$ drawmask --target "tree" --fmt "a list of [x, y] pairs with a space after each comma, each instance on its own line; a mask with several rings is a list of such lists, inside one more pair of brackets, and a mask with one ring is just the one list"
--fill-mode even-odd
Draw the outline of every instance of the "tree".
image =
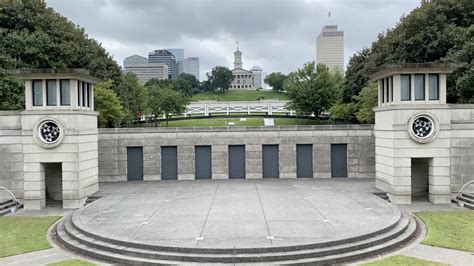
[[287, 76], [283, 74], [280, 72], [273, 72], [265, 77], [264, 82], [273, 88], [274, 91], [278, 92], [282, 92], [283, 90], [284, 82]]
[[95, 96], [94, 95], [95, 109], [98, 113], [99, 111], [98, 120], [99, 127], [116, 127], [120, 125], [125, 115], [124, 111], [119, 98], [116, 93], [112, 89], [112, 80], [97, 84], [94, 88]]
[[340, 88], [341, 80], [338, 80], [341, 78], [340, 74], [329, 72], [328, 68], [322, 64], [318, 64], [316, 68], [314, 61], [304, 65], [303, 68], [289, 74], [284, 84], [285, 89], [290, 101], [288, 105], [289, 109], [295, 110], [298, 114], [309, 115], [314, 114], [316, 118], [324, 111], [328, 111], [330, 107], [336, 103]]
[[460, 69], [448, 77], [447, 100], [453, 103], [460, 102], [465, 103], [474, 101], [473, 83], [474, 78], [472, 78], [474, 65], [473, 55], [474, 37], [474, 18], [473, 14], [474, 6], [474, 0], [436, 0], [434, 1], [424, 1], [419, 8], [414, 9], [410, 14], [401, 18], [399, 23], [393, 28], [379, 35], [376, 41], [368, 48], [353, 56], [349, 62], [346, 74], [346, 81], [344, 87], [344, 102], [354, 101], [352, 97], [359, 94], [362, 88], [367, 85], [369, 74], [383, 64], [396, 63], [456, 62], [468, 62], [467, 67]]
[[14, 77], [5, 73], [1, 68], [0, 71], [0, 110], [18, 110], [24, 108], [24, 87], [22, 83]]
[[221, 66], [217, 66], [212, 69], [210, 77], [208, 74], [208, 80], [210, 80], [212, 91], [218, 91], [222, 92], [226, 91], [230, 88], [233, 77], [232, 71], [227, 68], [228, 67]]
[[85, 68], [107, 79], [112, 79], [115, 87], [120, 83], [121, 71], [120, 67], [97, 41], [88, 37], [84, 30], [71, 22], [40, 1], [22, 1], [22, 3], [16, 3], [0, 4], [0, 73], [0, 82], [2, 89], [8, 91], [9, 104], [0, 104], [1, 109], [23, 108], [23, 87], [20, 83], [12, 82], [11, 75], [4, 74], [3, 69], [26, 68]]
[[120, 99], [125, 113], [125, 117], [124, 121], [127, 125], [134, 121], [138, 121], [141, 117], [141, 115], [147, 112], [147, 95], [146, 91], [144, 87], [139, 81], [135, 74], [131, 73], [125, 73], [122, 77], [118, 87], [115, 89]]
[[177, 77], [176, 82], [176, 89], [182, 93], [186, 96], [191, 96], [196, 93], [199, 89], [200, 84], [199, 82], [194, 75], [189, 74], [185, 73], [182, 73]]
[[377, 106], [378, 102], [378, 87], [376, 82], [371, 82], [362, 89], [359, 95], [354, 96], [354, 100], [358, 103], [359, 109], [356, 114], [357, 119], [362, 123], [375, 123], [375, 114], [373, 108]]
[[149, 108], [154, 117], [155, 125], [156, 127], [158, 117], [165, 114], [166, 121], [166, 125], [168, 125], [168, 120], [171, 114], [182, 114], [186, 109], [187, 104], [189, 103], [189, 98], [182, 94], [182, 93], [175, 90], [168, 85], [157, 85], [148, 87], [148, 99]]
[[356, 118], [356, 111], [357, 113], [359, 107], [357, 103], [338, 103], [331, 107], [329, 111], [331, 119], [340, 120], [342, 120], [348, 122], [353, 122]]

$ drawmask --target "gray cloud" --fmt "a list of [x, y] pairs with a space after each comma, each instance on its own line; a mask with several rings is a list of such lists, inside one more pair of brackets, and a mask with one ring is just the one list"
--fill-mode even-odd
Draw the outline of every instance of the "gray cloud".
[[[372, 43], [379, 33], [396, 24], [401, 16], [408, 13], [414, 8], [419, 5], [419, 1], [405, 0], [396, 1], [362, 0], [319, 1], [303, 0], [171, 0], [83, 0], [79, 1], [69, 0], [47, 0], [48, 5], [77, 24], [85, 28], [88, 35], [100, 41], [121, 65], [124, 58], [133, 54], [147, 55], [149, 51], [162, 48], [185, 48], [185, 56], [199, 56], [201, 64], [201, 78], [214, 66], [221, 65], [231, 67], [235, 48], [235, 40], [239, 40], [240, 47], [243, 52], [244, 68], [250, 68], [254, 65], [259, 65], [268, 73], [276, 71], [287, 73], [301, 67], [304, 63], [315, 59], [315, 40], [323, 26], [330, 23], [338, 25], [345, 33], [345, 58], [346, 64], [353, 53]], [[331, 20], [326, 16], [329, 10], [333, 11]]]

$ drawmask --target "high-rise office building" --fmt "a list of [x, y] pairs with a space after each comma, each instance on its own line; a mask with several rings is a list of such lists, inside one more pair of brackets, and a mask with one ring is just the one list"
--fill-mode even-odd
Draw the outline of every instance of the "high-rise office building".
[[124, 59], [124, 72], [131, 72], [135, 74], [141, 83], [145, 83], [149, 80], [154, 78], [157, 79], [168, 79], [168, 66], [163, 63], [148, 63], [147, 58], [137, 55], [133, 55]]
[[316, 42], [316, 62], [317, 64], [321, 63], [326, 65], [330, 70], [337, 70], [344, 71], [344, 31], [337, 31], [337, 25], [326, 25], [318, 36]]
[[173, 53], [165, 49], [161, 49], [163, 50], [155, 50], [151, 52], [148, 53], [148, 63], [162, 63], [167, 65], [168, 67], [168, 78], [172, 79], [176, 79], [178, 75], [178, 71], [179, 67], [177, 63], [176, 58]]
[[199, 80], [200, 74], [199, 57], [186, 57], [188, 58], [184, 58], [182, 62], [182, 72], [185, 73], [190, 74], [195, 76], [197, 80]]
[[174, 48], [170, 49], [164, 49], [167, 50], [172, 53], [175, 57], [175, 59], [177, 62], [185, 60], [184, 59], [184, 49], [180, 48]]

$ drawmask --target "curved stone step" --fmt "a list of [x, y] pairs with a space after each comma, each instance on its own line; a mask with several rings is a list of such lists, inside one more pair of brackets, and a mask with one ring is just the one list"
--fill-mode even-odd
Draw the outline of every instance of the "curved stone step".
[[292, 251], [269, 252], [264, 254], [253, 254], [237, 253], [221, 254], [186, 253], [168, 252], [138, 249], [133, 247], [127, 247], [101, 241], [84, 235], [75, 229], [71, 222], [70, 217], [68, 217], [58, 225], [57, 231], [60, 240], [66, 247], [82, 254], [104, 260], [122, 263], [145, 264], [165, 264], [185, 262], [226, 263], [266, 263], [270, 262], [277, 263], [334, 263], [357, 259], [364, 257], [371, 256], [388, 250], [406, 242], [412, 236], [416, 229], [416, 223], [412, 217], [404, 216], [394, 229], [386, 233], [367, 240], [360, 241], [356, 244], [350, 243], [333, 247], [329, 247], [306, 250]]
[[134, 247], [140, 249], [171, 252], [188, 253], [199, 253], [222, 254], [230, 254], [243, 253], [247, 254], [256, 253], [263, 253], [289, 251], [293, 251], [314, 249], [335, 246], [362, 241], [380, 235], [384, 234], [394, 229], [400, 222], [402, 218], [402, 214], [399, 208], [393, 205], [389, 205], [395, 217], [390, 221], [389, 221], [387, 226], [378, 230], [365, 234], [338, 240], [316, 243], [300, 245], [253, 248], [191, 248], [185, 247], [165, 246], [153, 245], [129, 241], [125, 241], [118, 239], [114, 239], [98, 235], [88, 231], [82, 228], [76, 223], [74, 218], [80, 215], [81, 210], [72, 214], [72, 223], [75, 229], [84, 235], [97, 240], [121, 246]]

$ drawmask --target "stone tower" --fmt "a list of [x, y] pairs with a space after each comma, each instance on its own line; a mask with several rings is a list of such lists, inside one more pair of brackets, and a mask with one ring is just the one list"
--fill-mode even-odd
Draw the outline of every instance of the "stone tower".
[[242, 53], [243, 52], [239, 51], [239, 47], [237, 45], [237, 48], [235, 52], [234, 53], [234, 69], [238, 69], [238, 68], [242, 69], [243, 66], [242, 61]]
[[458, 138], [463, 138], [462, 147], [474, 141], [470, 132], [466, 130], [472, 127], [470, 120], [473, 106], [446, 104], [446, 81], [447, 75], [457, 69], [460, 65], [452, 64], [403, 64], [399, 65], [385, 65], [378, 72], [373, 74], [371, 78], [378, 81], [378, 105], [375, 109], [375, 121], [376, 187], [386, 192], [393, 203], [398, 204], [409, 204], [414, 200], [424, 200], [437, 204], [448, 204], [451, 200], [451, 193], [457, 192], [464, 181], [455, 179], [453, 173], [463, 173], [466, 167], [461, 164], [456, 164], [452, 155], [460, 154], [467, 156], [458, 146]]
[[6, 129], [11, 131], [9, 142], [10, 150], [19, 150], [23, 152], [17, 157], [23, 167], [11, 176], [12, 188], [18, 198], [23, 199], [25, 209], [40, 209], [45, 207], [48, 202], [61, 202], [63, 208], [79, 208], [84, 204], [88, 196], [98, 191], [98, 141], [97, 114], [94, 110], [94, 84], [101, 80], [90, 74], [88, 70], [80, 69], [16, 69], [8, 72], [25, 81], [25, 110], [12, 113], [2, 117], [0, 124]]

